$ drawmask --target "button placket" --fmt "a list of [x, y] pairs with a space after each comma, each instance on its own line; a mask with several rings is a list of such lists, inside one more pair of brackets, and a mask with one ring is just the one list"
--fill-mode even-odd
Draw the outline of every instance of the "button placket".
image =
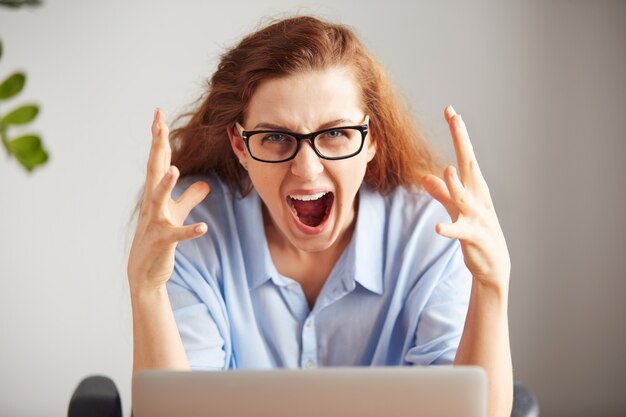
[[302, 347], [301, 366], [306, 369], [311, 369], [317, 367], [317, 345], [316, 334], [313, 317], [310, 317], [305, 320], [302, 330]]

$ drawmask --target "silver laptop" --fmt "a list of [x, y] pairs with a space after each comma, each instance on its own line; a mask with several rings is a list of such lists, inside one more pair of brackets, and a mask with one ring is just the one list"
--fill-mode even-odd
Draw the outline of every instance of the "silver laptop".
[[208, 416], [229, 417], [341, 417], [351, 416], [370, 417], [486, 417], [486, 376], [483, 370], [477, 367], [364, 367], [360, 368], [322, 368], [314, 370], [263, 370], [208, 372], [147, 371], [137, 374], [133, 380], [133, 417], [204, 417]]

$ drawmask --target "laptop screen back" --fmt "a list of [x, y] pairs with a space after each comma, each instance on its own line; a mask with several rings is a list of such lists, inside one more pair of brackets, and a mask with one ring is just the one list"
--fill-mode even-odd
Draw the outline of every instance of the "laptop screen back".
[[212, 372], [147, 371], [140, 373], [133, 378], [133, 413], [135, 417], [166, 417], [175, 416], [198, 417], [212, 416], [227, 417], [295, 417], [343, 417], [348, 416], [371, 417], [486, 417], [486, 375], [482, 369], [474, 367], [382, 367], [378, 368], [322, 368], [314, 370], [261, 370]]

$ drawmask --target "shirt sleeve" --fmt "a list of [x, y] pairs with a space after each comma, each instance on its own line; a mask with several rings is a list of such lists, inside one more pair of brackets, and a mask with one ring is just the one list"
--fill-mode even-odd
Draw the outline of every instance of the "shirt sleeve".
[[461, 338], [468, 309], [472, 278], [464, 263], [459, 241], [454, 241], [452, 254], [430, 296], [419, 316], [415, 338], [415, 346], [408, 350], [405, 360], [410, 364], [426, 366], [431, 365], [445, 365], [453, 363]]
[[227, 360], [225, 341], [223, 335], [223, 323], [221, 323], [219, 311], [223, 303], [218, 287], [209, 283], [215, 281], [206, 277], [207, 271], [201, 271], [177, 248], [173, 274], [167, 284], [167, 289], [171, 305], [180, 336], [183, 343], [190, 366], [192, 370], [221, 370], [226, 368]]

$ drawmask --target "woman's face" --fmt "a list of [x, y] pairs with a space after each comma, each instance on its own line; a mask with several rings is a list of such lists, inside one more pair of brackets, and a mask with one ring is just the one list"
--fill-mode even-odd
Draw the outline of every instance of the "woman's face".
[[[329, 248], [343, 236], [355, 220], [355, 197], [364, 177], [367, 164], [374, 156], [376, 148], [368, 133], [362, 152], [353, 157], [341, 160], [327, 160], [318, 158], [309, 141], [302, 142], [299, 151], [293, 160], [280, 163], [265, 163], [251, 158], [241, 138], [229, 130], [233, 149], [242, 163], [247, 166], [252, 183], [266, 207], [266, 226], [269, 230], [268, 236], [276, 236], [294, 247], [304, 251], [322, 251]], [[363, 124], [366, 115], [361, 104], [360, 91], [351, 72], [344, 68], [332, 68], [265, 81], [260, 84], [250, 100], [242, 126], [246, 131], [267, 129], [303, 133], [308, 133], [327, 128]]]

